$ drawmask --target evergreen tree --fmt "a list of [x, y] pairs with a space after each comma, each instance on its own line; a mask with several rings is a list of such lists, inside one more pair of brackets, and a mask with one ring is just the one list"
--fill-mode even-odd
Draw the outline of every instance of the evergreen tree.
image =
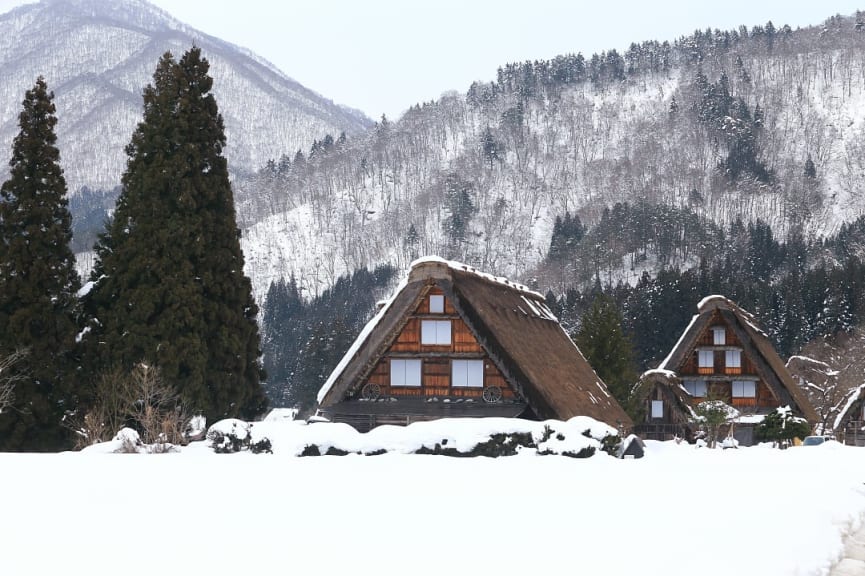
[[809, 155], [806, 160], [803, 173], [805, 178], [814, 179], [816, 178], [816, 168], [814, 163], [810, 155]]
[[61, 424], [64, 413], [75, 406], [73, 383], [78, 290], [80, 282], [74, 267], [74, 258], [69, 246], [72, 236], [70, 215], [66, 198], [66, 183], [60, 166], [55, 131], [56, 120], [52, 94], [41, 76], [26, 94], [19, 118], [20, 133], [14, 138], [9, 178], [0, 189], [0, 357], [6, 357], [20, 347], [30, 351], [16, 368], [27, 378], [17, 383], [13, 408], [0, 414], [0, 450], [54, 450], [66, 447], [69, 439]]
[[474, 198], [474, 187], [472, 183], [463, 179], [455, 172], [451, 172], [446, 176], [444, 184], [445, 198], [445, 204], [448, 214], [443, 221], [443, 227], [448, 238], [449, 250], [448, 256], [458, 258], [463, 255], [467, 238], [469, 233], [470, 222], [476, 210]]
[[129, 157], [114, 218], [97, 246], [98, 261], [93, 274], [96, 285], [90, 302], [95, 318], [88, 348], [96, 370], [116, 363], [128, 368], [145, 359], [158, 365], [166, 382], [174, 386], [191, 409], [214, 419], [230, 416], [251, 417], [265, 409], [256, 304], [253, 300], [250, 281], [244, 275], [233, 197], [223, 150], [225, 143], [223, 122], [212, 93], [208, 62], [195, 47], [176, 62], [169, 52], [159, 61], [152, 84], [144, 91], [144, 116], [126, 150]]
[[581, 328], [574, 338], [577, 345], [590, 364], [605, 383], [613, 396], [628, 413], [633, 415], [637, 404], [632, 401], [631, 390], [637, 379], [632, 343], [622, 330], [622, 316], [613, 299], [606, 295], [602, 294], [597, 296], [588, 312], [583, 316]]
[[481, 137], [482, 152], [485, 159], [492, 170], [494, 161], [502, 162], [503, 158], [504, 149], [502, 144], [496, 140], [491, 129], [488, 125]]

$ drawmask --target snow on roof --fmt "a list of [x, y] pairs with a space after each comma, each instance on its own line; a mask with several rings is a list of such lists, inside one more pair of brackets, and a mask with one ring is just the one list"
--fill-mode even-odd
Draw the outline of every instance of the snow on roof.
[[734, 421], [735, 423], [744, 424], [758, 424], [762, 423], [766, 416], [766, 414], [747, 414], [738, 416]]
[[849, 395], [846, 400], [844, 407], [838, 413], [833, 423], [833, 430], [837, 430], [853, 405], [859, 398], [863, 390], [865, 390], [865, 382], [859, 386], [853, 389], [848, 393]]
[[[513, 282], [504, 277], [500, 277], [490, 274], [482, 272], [471, 266], [460, 262], [447, 260], [437, 256], [424, 256], [413, 261], [410, 265], [411, 269], [430, 263], [442, 264], [454, 270], [470, 273], [491, 282], [503, 285], [540, 299], [545, 300], [543, 295], [521, 284]], [[550, 315], [553, 314], [547, 310]]]
[[725, 296], [721, 295], [709, 295], [701, 300], [698, 304], [697, 307], [699, 311], [702, 311], [704, 307], [711, 303], [716, 301], [721, 302], [725, 304], [729, 304], [730, 302]]
[[666, 358], [661, 363], [656, 370], [670, 371], [668, 365], [674, 352], [679, 349], [685, 338], [700, 315], [698, 314], [693, 316], [689, 324], [682, 333], [679, 339]]
[[[339, 377], [363, 344], [390, 308], [397, 296], [408, 284], [412, 271], [427, 264], [434, 264], [443, 265], [453, 270], [471, 274], [490, 282], [502, 285], [532, 297], [541, 300], [532, 302], [523, 295], [523, 299], [539, 317], [554, 321], [558, 320], [545, 304], [545, 297], [539, 293], [531, 290], [524, 285], [512, 282], [505, 278], [481, 272], [473, 267], [463, 263], [448, 260], [435, 256], [426, 256], [416, 259], [411, 263], [409, 272], [398, 285], [391, 296], [383, 302], [376, 314], [364, 327], [349, 349], [332, 372], [317, 394], [317, 400], [320, 404]], [[609, 397], [609, 393], [598, 383], [599, 388]]]
[[673, 379], [677, 378], [677, 374], [673, 371], [668, 369], [655, 368], [657, 369], [650, 369], [645, 371], [642, 376], [643, 378], [655, 375], [661, 376], [668, 379]]
[[337, 379], [377, 325], [388, 311], [396, 297], [408, 284], [408, 275], [400, 283], [394, 291], [390, 298], [386, 300], [372, 319], [366, 324], [349, 349], [343, 356], [337, 366], [331, 373], [327, 380], [317, 394], [317, 400], [320, 404]]

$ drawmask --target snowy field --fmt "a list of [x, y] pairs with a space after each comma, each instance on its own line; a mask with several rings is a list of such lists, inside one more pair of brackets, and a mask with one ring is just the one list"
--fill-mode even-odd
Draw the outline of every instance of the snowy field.
[[[865, 512], [865, 450], [837, 445], [779, 450], [760, 447], [725, 451], [649, 441], [645, 459], [620, 461], [600, 452], [587, 460], [525, 453], [496, 459], [394, 454], [295, 458], [279, 448], [287, 443], [274, 441], [275, 454], [214, 454], [201, 442], [175, 454], [128, 455], [93, 452], [51, 455], [0, 454], [0, 487], [5, 500], [0, 508], [0, 574], [5, 576], [61, 574], [105, 575], [124, 574], [441, 574], [780, 575], [823, 575], [841, 558], [843, 536], [858, 528]], [[286, 436], [301, 430], [296, 425], [267, 423], [271, 435], [282, 425]]]

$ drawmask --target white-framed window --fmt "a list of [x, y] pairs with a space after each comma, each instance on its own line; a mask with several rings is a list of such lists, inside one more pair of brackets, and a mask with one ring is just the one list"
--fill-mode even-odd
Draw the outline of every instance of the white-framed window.
[[451, 387], [467, 387], [478, 388], [483, 387], [484, 360], [452, 360]]
[[430, 295], [429, 304], [430, 309], [430, 313], [437, 314], [444, 313], [444, 295]]
[[663, 400], [652, 400], [651, 407], [651, 418], [663, 418]]
[[737, 398], [752, 398], [756, 397], [756, 381], [732, 381], [732, 397]]
[[425, 345], [451, 345], [451, 320], [442, 321], [436, 320], [422, 320], [421, 325], [421, 343]]
[[725, 354], [725, 364], [727, 368], [741, 368], [741, 351], [737, 350], [727, 350]]
[[419, 359], [390, 359], [390, 385], [397, 387], [417, 387], [421, 386], [421, 375], [422, 361]]
[[722, 346], [726, 344], [726, 332], [724, 327], [712, 327], [713, 335], [713, 344]]
[[698, 368], [712, 368], [714, 365], [714, 352], [710, 350], [699, 350], [698, 353]]
[[686, 391], [693, 397], [707, 397], [707, 382], [698, 380], [696, 381], [684, 381], [683, 385]]

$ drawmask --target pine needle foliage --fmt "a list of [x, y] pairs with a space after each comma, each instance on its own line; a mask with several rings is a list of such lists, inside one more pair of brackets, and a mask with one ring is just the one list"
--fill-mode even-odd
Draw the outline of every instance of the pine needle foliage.
[[97, 371], [117, 362], [129, 368], [144, 360], [159, 364], [164, 380], [178, 390], [186, 406], [212, 419], [227, 417], [252, 417], [264, 410], [266, 402], [261, 385], [264, 374], [260, 361], [260, 340], [250, 280], [244, 275], [234, 201], [223, 150], [226, 143], [223, 122], [213, 95], [208, 63], [198, 48], [192, 48], [177, 62], [169, 52], [160, 59], [151, 84], [144, 90], [144, 116], [126, 150], [129, 158], [113, 220], [97, 244], [97, 262], [92, 277], [96, 284], [88, 303], [95, 316], [88, 351], [91, 370]]
[[57, 122], [53, 96], [41, 76], [25, 96], [19, 118], [20, 131], [13, 142], [9, 179], [0, 187], [0, 358], [13, 354], [17, 349], [28, 349], [29, 353], [12, 368], [23, 377], [16, 385], [14, 404], [0, 416], [0, 450], [48, 451], [67, 447], [70, 437], [61, 422], [66, 411], [73, 409], [75, 400], [73, 359], [76, 343], [78, 309], [77, 298], [80, 283], [71, 249], [71, 220], [66, 197], [67, 188], [56, 143], [55, 127]]

